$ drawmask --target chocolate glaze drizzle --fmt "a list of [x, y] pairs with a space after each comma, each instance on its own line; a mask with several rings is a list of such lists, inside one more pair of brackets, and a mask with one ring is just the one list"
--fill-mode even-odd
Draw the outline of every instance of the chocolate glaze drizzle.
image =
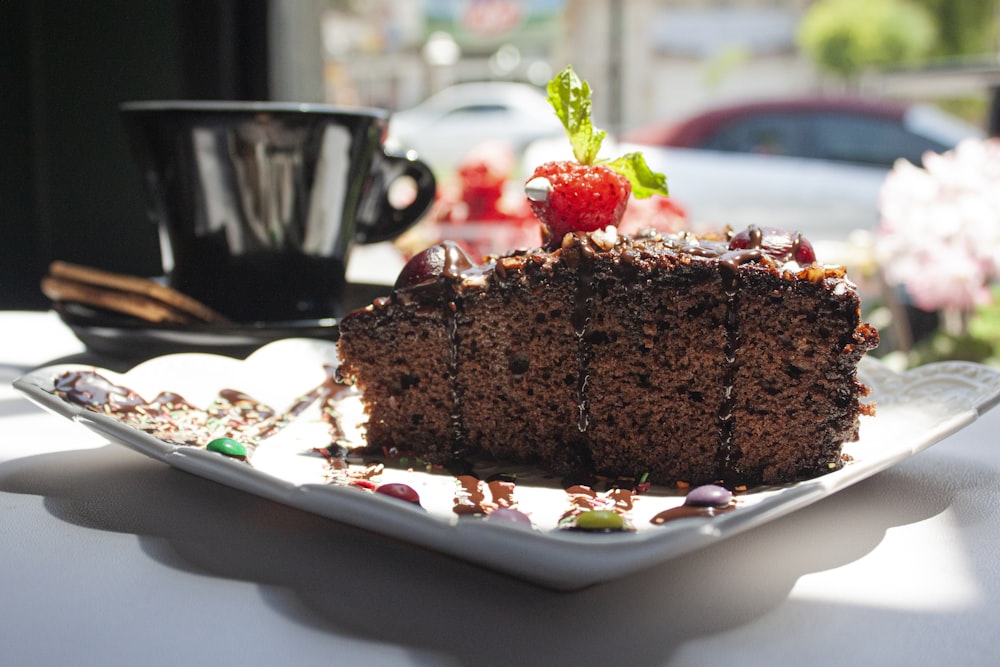
[[458, 287], [461, 282], [476, 266], [469, 256], [455, 243], [444, 243], [444, 260], [441, 267], [441, 273], [449, 293], [443, 304], [443, 313], [449, 344], [449, 353], [447, 370], [451, 395], [451, 426], [453, 452], [457, 455], [464, 450], [467, 437], [461, 393], [458, 389], [457, 381], [460, 361], [460, 338], [458, 326], [458, 315], [462, 305], [462, 300]]
[[54, 390], [59, 396], [64, 396], [73, 403], [87, 407], [111, 406], [113, 410], [124, 412], [133, 412], [141, 405], [146, 403], [144, 399], [131, 389], [113, 384], [105, 378], [90, 371], [72, 371], [59, 376], [55, 381]]
[[213, 403], [201, 410], [174, 392], [165, 391], [148, 401], [133, 390], [113, 384], [94, 370], [66, 372], [55, 379], [53, 392], [69, 402], [118, 419], [140, 430], [151, 433], [166, 441], [195, 446], [203, 446], [216, 436], [234, 437], [250, 451], [263, 439], [274, 435], [313, 404], [319, 403], [322, 418], [328, 426], [332, 443], [343, 441], [345, 434], [336, 416], [335, 405], [351, 387], [337, 381], [334, 367], [325, 366], [326, 377], [323, 383], [294, 400], [285, 411], [280, 412], [241, 391], [222, 388]]
[[590, 419], [587, 396], [587, 389], [590, 373], [590, 366], [593, 352], [591, 343], [587, 339], [588, 327], [590, 323], [594, 295], [592, 249], [584, 244], [574, 298], [575, 302], [572, 314], [572, 323], [577, 339], [577, 382], [576, 386], [577, 408], [577, 427], [580, 433], [587, 433]]
[[449, 382], [451, 407], [450, 416], [451, 447], [457, 456], [464, 450], [468, 431], [465, 426], [461, 393], [458, 387], [457, 379], [459, 375], [461, 339], [458, 322], [463, 303], [462, 286], [469, 281], [475, 282], [485, 276], [492, 268], [491, 264], [477, 265], [457, 243], [445, 241], [440, 244], [431, 247], [411, 259], [401, 273], [393, 289], [393, 296], [405, 302], [440, 301], [442, 316], [449, 344], [449, 350], [446, 370]]
[[467, 433], [464, 422], [464, 413], [461, 394], [458, 390], [457, 381], [459, 366], [460, 337], [458, 331], [457, 315], [459, 304], [459, 300], [447, 302], [444, 309], [444, 316], [449, 344], [449, 352], [447, 368], [451, 396], [451, 403], [452, 407], [450, 416], [453, 447], [454, 451], [458, 452], [464, 448]]
[[718, 413], [719, 435], [719, 446], [717, 454], [717, 477], [727, 485], [742, 475], [739, 466], [740, 453], [734, 442], [734, 413], [737, 402], [735, 382], [739, 366], [737, 358], [740, 345], [739, 294], [740, 281], [739, 268], [742, 264], [760, 260], [763, 254], [757, 249], [728, 251], [719, 258], [723, 290], [726, 296], [725, 327], [725, 337], [723, 356], [725, 365], [723, 373], [724, 395]]
[[661, 525], [668, 522], [686, 518], [705, 517], [710, 518], [722, 513], [729, 512], [736, 508], [735, 503], [722, 508], [682, 505], [660, 512], [651, 519], [650, 523], [657, 525]]

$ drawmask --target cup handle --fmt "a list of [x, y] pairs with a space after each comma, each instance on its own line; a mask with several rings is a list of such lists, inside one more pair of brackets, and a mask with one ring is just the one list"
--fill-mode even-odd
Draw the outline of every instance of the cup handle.
[[[380, 242], [393, 239], [411, 227], [430, 207], [434, 200], [436, 192], [436, 179], [430, 168], [423, 162], [411, 156], [386, 153], [382, 159], [373, 167], [376, 171], [376, 177], [368, 195], [376, 200], [362, 209], [372, 212], [359, 218], [356, 241], [363, 244]], [[413, 201], [404, 208], [395, 208], [390, 200], [389, 194], [392, 184], [399, 179], [408, 177], [414, 180], [416, 188], [416, 195]]]

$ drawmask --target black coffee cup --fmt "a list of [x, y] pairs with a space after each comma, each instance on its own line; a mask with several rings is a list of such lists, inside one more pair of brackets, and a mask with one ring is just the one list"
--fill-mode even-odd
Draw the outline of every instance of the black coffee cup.
[[[149, 215], [159, 228], [164, 268], [170, 286], [200, 300], [238, 322], [311, 320], [340, 316], [344, 300], [346, 263], [352, 245], [390, 240], [414, 224], [428, 210], [435, 196], [435, 180], [430, 168], [413, 156], [388, 154], [383, 145], [389, 113], [378, 109], [333, 107], [325, 105], [264, 102], [150, 101], [123, 103], [121, 112], [131, 147], [143, 177]], [[397, 209], [388, 194], [393, 183], [411, 178], [417, 192], [411, 203]]]

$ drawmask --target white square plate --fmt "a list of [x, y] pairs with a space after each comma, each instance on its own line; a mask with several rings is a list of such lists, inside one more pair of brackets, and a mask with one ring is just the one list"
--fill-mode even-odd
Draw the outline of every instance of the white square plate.
[[555, 525], [569, 506], [569, 495], [558, 485], [527, 469], [509, 469], [517, 474], [514, 496], [518, 509], [531, 517], [532, 526], [456, 514], [454, 507], [462, 489], [455, 477], [441, 471], [387, 466], [379, 482], [403, 481], [419, 493], [421, 507], [379, 494], [330, 483], [327, 461], [313, 450], [329, 445], [329, 434], [315, 405], [272, 436], [262, 440], [247, 463], [196, 447], [165, 442], [113, 418], [65, 400], [54, 393], [55, 380], [64, 373], [77, 370], [95, 371], [115, 384], [127, 387], [149, 400], [164, 390], [180, 394], [195, 406], [206, 407], [223, 389], [237, 389], [281, 411], [327, 379], [325, 367], [337, 364], [336, 345], [324, 340], [289, 339], [267, 344], [243, 361], [219, 355], [188, 353], [156, 357], [122, 374], [89, 366], [61, 365], [41, 368], [15, 381], [14, 386], [40, 405], [115, 441], [177, 468], [285, 504], [470, 561], [546, 587], [568, 590], [618, 578], [754, 527], [815, 502], [910, 457], [972, 422], [1000, 400], [1000, 372], [978, 364], [955, 362], [932, 364], [899, 375], [872, 358], [863, 359], [858, 375], [873, 391], [878, 417], [862, 417], [861, 439], [844, 447], [852, 460], [839, 471], [795, 484], [755, 489], [740, 495], [737, 509], [711, 517], [699, 517], [654, 524], [651, 517], [684, 502], [678, 492], [654, 487], [637, 497], [630, 515], [632, 532], [596, 533], [561, 530]]

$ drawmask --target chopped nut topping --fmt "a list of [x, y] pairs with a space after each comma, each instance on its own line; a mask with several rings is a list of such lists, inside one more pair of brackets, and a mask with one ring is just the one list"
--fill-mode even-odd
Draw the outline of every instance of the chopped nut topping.
[[603, 250], [607, 251], [612, 249], [617, 242], [618, 236], [617, 228], [614, 226], [609, 226], [602, 230], [597, 230], [591, 233], [591, 238], [594, 243]]

